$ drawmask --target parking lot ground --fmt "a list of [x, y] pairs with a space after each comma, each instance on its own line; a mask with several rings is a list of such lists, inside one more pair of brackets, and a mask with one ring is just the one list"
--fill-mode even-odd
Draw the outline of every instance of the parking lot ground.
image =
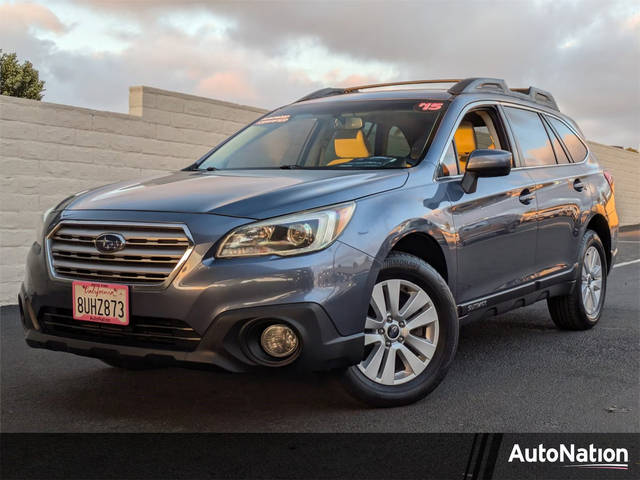
[[301, 431], [332, 432], [640, 432], [640, 294], [640, 235], [634, 231], [621, 233], [618, 263], [610, 275], [604, 314], [598, 326], [587, 332], [565, 332], [555, 329], [543, 303], [462, 326], [458, 354], [445, 380], [428, 398], [413, 405], [391, 409], [370, 409], [346, 396], [333, 374], [284, 375], [280, 372], [235, 375], [213, 370], [174, 368], [135, 372], [115, 370], [97, 360], [51, 351], [31, 349], [24, 342], [16, 306], [1, 307], [0, 427], [3, 432], [29, 431], [66, 432], [147, 432], [172, 431], [261, 432]]

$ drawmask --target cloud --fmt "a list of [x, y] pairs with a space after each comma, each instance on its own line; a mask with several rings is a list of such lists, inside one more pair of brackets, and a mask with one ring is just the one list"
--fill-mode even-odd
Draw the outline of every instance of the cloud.
[[200, 95], [218, 98], [240, 97], [250, 99], [257, 100], [258, 96], [257, 92], [249, 83], [245, 75], [239, 72], [218, 72], [199, 81], [196, 87], [196, 93]]
[[66, 32], [68, 29], [50, 9], [42, 5], [31, 3], [17, 3], [15, 4], [6, 4], [0, 5], [0, 28], [14, 30], [22, 29], [25, 30], [31, 27], [37, 27], [60, 34]]
[[[270, 108], [286, 103], [321, 87], [418, 78], [489, 76], [505, 78], [509, 85], [520, 87], [534, 85], [552, 92], [563, 110], [577, 120], [589, 138], [605, 143], [638, 146], [640, 127], [640, 11], [635, 0], [554, 2], [549, 0], [530, 2], [203, 2], [77, 0], [40, 6], [63, 25], [73, 24], [74, 12], [118, 41], [118, 48], [109, 50], [85, 31], [66, 29], [64, 45], [53, 36], [44, 37], [31, 27], [45, 28], [36, 15], [21, 17], [21, 29], [0, 32], [0, 42], [5, 49], [19, 49], [46, 72], [47, 100], [93, 107], [126, 110], [128, 85], [144, 84]], [[105, 29], [105, 17], [114, 25], [127, 25], [126, 29]], [[65, 47], [71, 43], [79, 46], [72, 51]]]

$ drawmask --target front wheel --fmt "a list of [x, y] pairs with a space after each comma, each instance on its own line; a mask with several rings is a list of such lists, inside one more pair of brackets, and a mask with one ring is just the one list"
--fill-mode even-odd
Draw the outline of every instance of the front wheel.
[[373, 291], [365, 324], [364, 336], [365, 350], [362, 362], [347, 369], [343, 376], [347, 389], [357, 398], [373, 406], [388, 407], [412, 403], [424, 397], [434, 389], [444, 377], [457, 349], [459, 327], [455, 302], [445, 281], [432, 266], [414, 256], [403, 253], [392, 253], [385, 261]]

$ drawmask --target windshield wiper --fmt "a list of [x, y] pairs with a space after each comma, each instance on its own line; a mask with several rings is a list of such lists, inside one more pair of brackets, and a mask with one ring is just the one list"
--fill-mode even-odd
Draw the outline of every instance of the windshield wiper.
[[303, 168], [303, 167], [297, 164], [288, 164], [286, 165], [282, 165], [278, 167], [281, 169], [296, 169]]
[[387, 156], [371, 156], [369, 157], [362, 157], [354, 158], [350, 161], [332, 166], [332, 168], [363, 168], [361, 167], [370, 168], [387, 168], [394, 165], [399, 161], [403, 160], [402, 158]]

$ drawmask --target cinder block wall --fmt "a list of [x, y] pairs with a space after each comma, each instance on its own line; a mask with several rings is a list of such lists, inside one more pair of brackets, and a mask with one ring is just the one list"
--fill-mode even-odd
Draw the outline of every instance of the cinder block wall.
[[4, 96], [0, 96], [0, 304], [14, 303], [23, 275], [24, 262], [43, 211], [75, 192], [112, 182], [175, 171], [189, 165], [223, 139], [264, 113], [262, 109], [146, 87], [130, 87], [130, 114], [119, 114]]
[[590, 147], [602, 166], [613, 175], [614, 178], [616, 205], [620, 218], [621, 225], [636, 225], [640, 224], [640, 154], [613, 147], [607, 146], [594, 142], [589, 142]]
[[[147, 87], [130, 87], [129, 115], [0, 96], [0, 304], [15, 303], [20, 282], [23, 276], [24, 261], [43, 211], [73, 193], [111, 182], [174, 171], [188, 165], [226, 137], [265, 112], [257, 108]], [[615, 177], [618, 209], [623, 225], [640, 224], [640, 191], [638, 173], [640, 155], [591, 142], [592, 148], [602, 163]]]

